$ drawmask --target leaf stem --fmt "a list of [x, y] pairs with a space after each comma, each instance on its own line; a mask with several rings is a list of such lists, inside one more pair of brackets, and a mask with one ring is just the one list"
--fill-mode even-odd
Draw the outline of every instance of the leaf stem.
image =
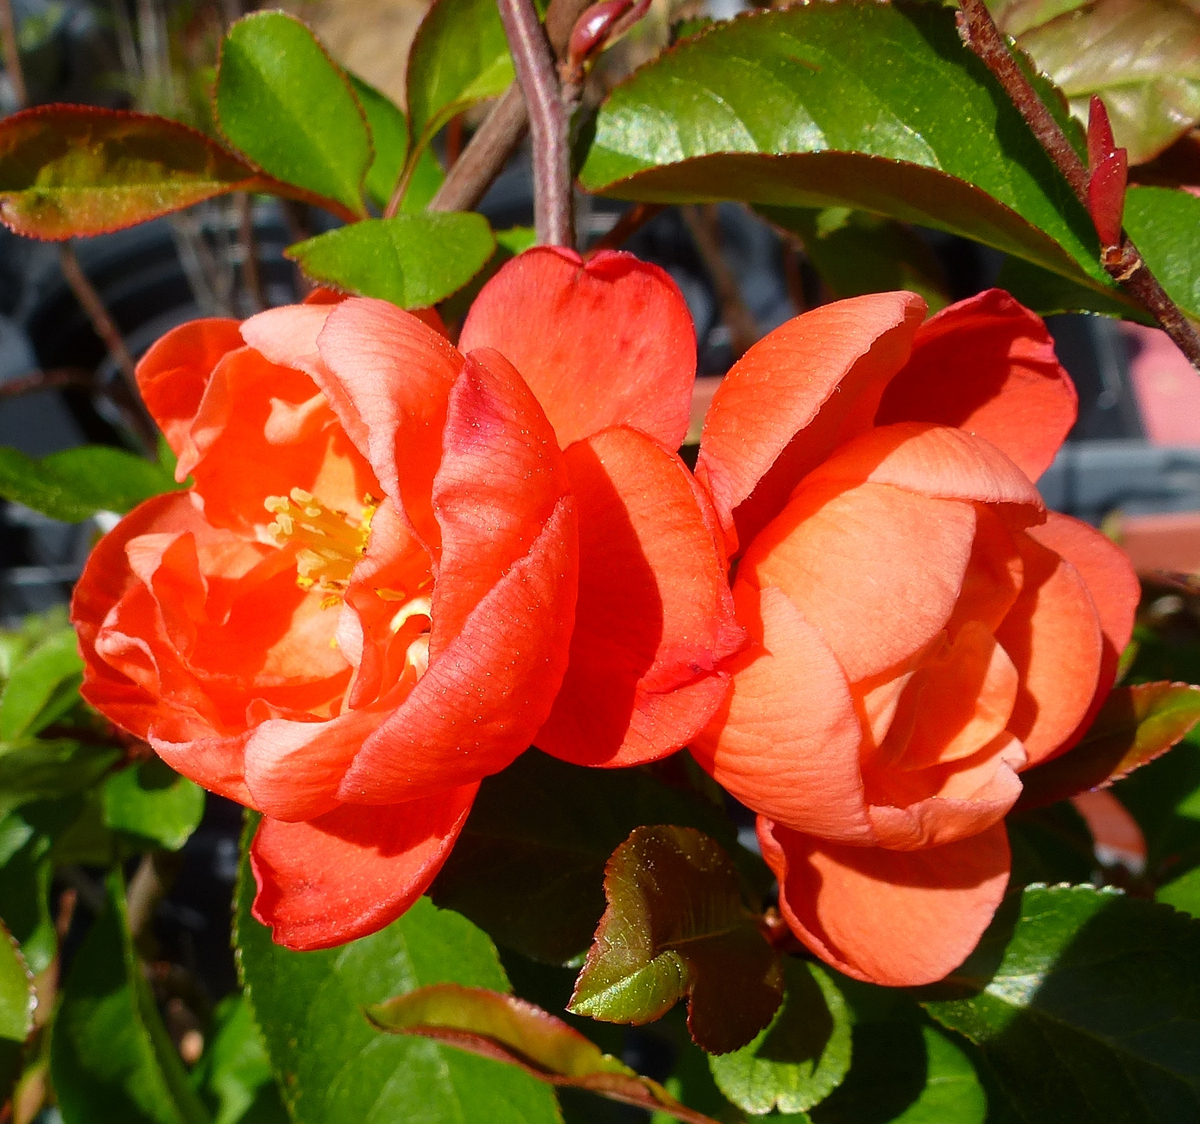
[[16, 110], [21, 110], [26, 106], [28, 97], [19, 50], [18, 30], [12, 0], [0, 0], [0, 38], [2, 42], [5, 68], [13, 89]]
[[[977, 55], [996, 78], [1085, 209], [1090, 211], [1088, 199], [1088, 170], [1061, 128], [1018, 65], [983, 0], [959, 0], [961, 7], [957, 17], [959, 34], [967, 48]], [[1112, 278], [1144, 305], [1196, 369], [1200, 372], [1200, 334], [1162, 287], [1127, 234], [1122, 231], [1120, 245], [1102, 246], [1101, 262]]]
[[569, 117], [551, 50], [532, 0], [496, 0], [512, 56], [518, 81], [528, 109], [533, 152], [535, 224], [539, 244], [574, 247], [573, 206], [569, 140]]

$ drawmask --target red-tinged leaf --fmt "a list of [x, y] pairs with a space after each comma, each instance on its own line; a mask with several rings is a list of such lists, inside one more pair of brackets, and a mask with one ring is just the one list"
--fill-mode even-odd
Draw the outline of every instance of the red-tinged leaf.
[[768, 1023], [782, 1000], [783, 978], [779, 960], [742, 900], [737, 873], [725, 851], [711, 838], [693, 829], [662, 825], [636, 828], [611, 857], [604, 872], [607, 905], [568, 1009], [605, 1021], [642, 1025], [663, 1016], [679, 999], [688, 998], [688, 1026], [694, 1041], [709, 1053], [723, 1054], [744, 1046]]
[[100, 234], [134, 225], [233, 191], [262, 191], [310, 202], [351, 220], [354, 216], [338, 203], [272, 179], [238, 155], [188, 126], [155, 115], [74, 105], [49, 105], [17, 113], [0, 122], [0, 221], [19, 234], [51, 241]]
[[1103, 101], [1099, 96], [1093, 94], [1090, 99], [1087, 131], [1088, 163], [1090, 168], [1097, 168], [1102, 160], [1115, 152], [1115, 145], [1113, 133], [1107, 110]]
[[1114, 246], [1120, 243], [1128, 169], [1126, 152], [1123, 148], [1103, 158], [1090, 173], [1088, 184], [1089, 211], [1103, 247]]
[[367, 1017], [381, 1030], [430, 1038], [488, 1058], [515, 1065], [549, 1084], [589, 1090], [610, 1099], [654, 1111], [665, 1112], [688, 1124], [711, 1124], [715, 1122], [677, 1102], [660, 1084], [640, 1075], [610, 1055], [604, 1054], [594, 1043], [552, 1014], [522, 999], [485, 989], [449, 984], [427, 986], [367, 1009]]
[[1105, 703], [1085, 738], [1066, 754], [1023, 774], [1024, 790], [1017, 807], [1021, 810], [1046, 805], [1090, 789], [1104, 788], [1165, 753], [1191, 731], [1200, 720], [1200, 687], [1181, 683], [1157, 682], [1115, 689]]

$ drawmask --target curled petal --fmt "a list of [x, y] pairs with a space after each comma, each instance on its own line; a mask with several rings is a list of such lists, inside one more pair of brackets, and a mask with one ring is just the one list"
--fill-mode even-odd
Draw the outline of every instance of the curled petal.
[[918, 986], [938, 981], [958, 967], [974, 948], [1001, 902], [1009, 876], [1010, 856], [1005, 827], [1001, 822], [970, 838], [925, 850], [899, 851], [832, 844], [797, 833], [759, 817], [758, 832], [764, 857], [780, 882], [780, 911], [796, 936], [821, 959], [854, 978], [886, 986]]
[[858, 297], [826, 305], [789, 321], [758, 342], [734, 365], [715, 393], [705, 421], [695, 475], [711, 494], [731, 555], [739, 540], [744, 544], [780, 510], [796, 483], [846, 440], [871, 427], [885, 386], [906, 361], [926, 306], [916, 294], [896, 292]]
[[931, 318], [916, 334], [911, 358], [885, 391], [876, 422], [881, 425], [904, 421], [920, 421], [958, 427], [989, 441], [1007, 454], [1034, 481], [1047, 469], [1077, 416], [1077, 396], [1072, 382], [1057, 360], [1052, 339], [1040, 317], [1026, 309], [1005, 292], [993, 289], [945, 308]]
[[697, 760], [723, 787], [749, 807], [800, 830], [833, 839], [863, 842], [872, 840], [858, 763], [862, 732], [843, 670], [821, 636], [778, 588], [758, 589], [740, 579], [733, 588], [739, 618], [751, 635], [751, 644], [728, 663], [734, 685], [726, 704], [690, 748]]
[[370, 808], [342, 806], [311, 822], [291, 823], [265, 818], [260, 822], [249, 855], [258, 892], [252, 910], [254, 918], [271, 927], [274, 941], [291, 949], [306, 950], [335, 946], [376, 931], [404, 913], [428, 887], [448, 855], [468, 815], [477, 787], [472, 785], [406, 804]]
[[584, 263], [575, 252], [557, 247], [538, 247], [511, 260], [484, 287], [471, 307], [459, 341], [463, 353], [482, 347], [495, 348], [519, 370], [545, 410], [563, 447], [615, 425], [628, 425], [647, 433], [669, 448], [678, 448], [686, 433], [696, 361], [695, 337], [690, 315], [677, 286], [663, 270], [625, 253], [601, 252]]
[[722, 554], [704, 510], [707, 503], [679, 458], [636, 430], [618, 426], [570, 446], [566, 455], [580, 520], [580, 586], [569, 666], [552, 714], [535, 741], [545, 751], [578, 764], [624, 766], [655, 760], [681, 747], [704, 726], [727, 694], [728, 676], [716, 666], [740, 647], [745, 637], [736, 620]]

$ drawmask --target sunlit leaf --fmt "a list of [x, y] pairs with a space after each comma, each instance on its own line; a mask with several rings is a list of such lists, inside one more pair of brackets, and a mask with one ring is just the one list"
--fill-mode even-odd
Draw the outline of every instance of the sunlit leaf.
[[188, 779], [179, 775], [158, 758], [154, 757], [116, 772], [106, 779], [102, 792], [103, 823], [110, 829], [123, 832], [146, 844], [178, 851], [199, 825], [205, 806], [204, 790]]
[[78, 701], [78, 685], [83, 666], [73, 628], [67, 627], [47, 638], [22, 657], [13, 669], [0, 694], [0, 742], [11, 742], [27, 734], [35, 734]]
[[778, 959], [744, 904], [737, 872], [725, 851], [711, 838], [691, 828], [657, 826], [637, 828], [610, 858], [604, 879], [608, 903], [569, 1006], [570, 1011], [607, 1021], [643, 1024], [659, 1018], [679, 1000], [688, 999], [688, 1027], [695, 1041], [710, 1053], [725, 1053], [747, 1044], [770, 1020], [782, 1000], [783, 978]]
[[214, 1114], [213, 1124], [288, 1124], [288, 1118], [279, 1095], [260, 1034], [243, 994], [226, 996], [215, 1010], [203, 1053], [192, 1072], [192, 1083]]
[[5, 1103], [17, 1075], [22, 1046], [32, 1029], [32, 1018], [35, 1001], [32, 976], [14, 940], [4, 926], [0, 923], [0, 1106]]

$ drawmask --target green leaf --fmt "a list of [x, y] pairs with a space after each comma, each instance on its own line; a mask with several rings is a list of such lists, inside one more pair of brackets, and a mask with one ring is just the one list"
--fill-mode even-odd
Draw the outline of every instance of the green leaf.
[[600, 770], [570, 765], [531, 749], [500, 774], [485, 778], [461, 836], [430, 891], [435, 903], [462, 912], [500, 943], [545, 963], [564, 964], [586, 952], [605, 908], [604, 871], [611, 853], [640, 825], [667, 823], [697, 828], [719, 841], [760, 894], [770, 885], [770, 876], [758, 859], [739, 847], [731, 824], [717, 807], [685, 788], [667, 785], [642, 769]]
[[86, 744], [67, 738], [42, 740], [27, 738], [20, 741], [0, 746], [0, 817], [26, 803], [42, 799], [66, 796], [89, 788], [122, 757], [122, 751], [110, 746]]
[[288, 248], [285, 255], [297, 261], [308, 277], [351, 293], [387, 300], [403, 308], [429, 307], [462, 287], [485, 265], [496, 247], [487, 219], [476, 213], [445, 213], [401, 214], [391, 219], [367, 220], [320, 235]]
[[36, 1001], [32, 976], [15, 941], [4, 926], [0, 923], [0, 1106], [5, 1104], [18, 1074], [22, 1047], [33, 1028], [33, 1013]]
[[694, 829], [670, 826], [636, 828], [610, 858], [603, 883], [608, 902], [568, 1009], [606, 1021], [643, 1024], [658, 1018], [685, 996], [688, 1001], [688, 1026], [694, 1040], [709, 1053], [726, 1053], [747, 1044], [770, 1020], [782, 1000], [783, 976], [778, 959], [743, 902], [737, 870], [716, 841]]
[[226, 997], [216, 1008], [206, 1042], [205, 1051], [191, 1074], [192, 1083], [213, 1112], [213, 1124], [288, 1124], [288, 1118], [276, 1087], [262, 1039], [244, 996], [235, 994]]
[[1168, 905], [1195, 918], [1200, 920], [1200, 868], [1196, 868], [1164, 885], [1156, 892], [1155, 900]]
[[746, 1046], [735, 1052], [709, 1059], [718, 1089], [736, 1105], [758, 1116], [774, 1110], [784, 1113], [803, 1112], [827, 1097], [841, 1082], [849, 1069], [851, 1054], [851, 1016], [842, 996], [829, 974], [817, 965], [788, 957], [784, 962], [785, 998], [770, 1024]]
[[1033, 807], [1054, 802], [1093, 788], [1106, 787], [1168, 751], [1200, 723], [1200, 687], [1180, 683], [1158, 682], [1113, 689], [1081, 742], [1065, 754], [1022, 775], [1024, 786], [1018, 806]]
[[410, 50], [407, 75], [407, 102], [414, 145], [410, 158], [425, 149], [438, 131], [452, 118], [480, 100], [502, 94], [515, 77], [499, 12], [493, 0], [435, 0], [423, 19]]
[[580, 178], [586, 188], [614, 196], [648, 201], [693, 202], [730, 198], [777, 206], [848, 207], [963, 235], [1103, 291], [1112, 287], [1098, 263], [1096, 238], [1089, 219], [987, 69], [958, 41], [953, 11], [934, 4], [814, 4], [749, 15], [717, 26], [659, 57], [613, 91], [601, 108]]
[[1200, 199], [1183, 190], [1154, 187], [1136, 186], [1127, 190], [1124, 217], [1125, 229], [1170, 297], [1190, 316], [1200, 318]]
[[54, 1028], [51, 1050], [51, 1072], [64, 1124], [207, 1124], [209, 1117], [189, 1083], [184, 1068], [161, 1022], [153, 998], [134, 949], [125, 911], [124, 885], [118, 869], [108, 878], [108, 904], [72, 962]]
[[49, 105], [14, 114], [0, 122], [0, 221], [19, 234], [48, 240], [93, 235], [124, 228], [229, 192], [262, 190], [266, 184], [254, 168], [204, 135], [182, 124], [152, 115], [82, 106]]
[[447, 984], [424, 987], [368, 1009], [368, 1018], [383, 1031], [427, 1037], [485, 1057], [515, 1065], [548, 1084], [588, 1090], [621, 1102], [674, 1115], [682, 1111], [680, 1118], [696, 1120], [656, 1082], [640, 1075], [611, 1055], [605, 1054], [591, 1040], [548, 1012], [524, 1000], [484, 989]]
[[134, 836], [137, 842], [178, 851], [200, 824], [205, 805], [205, 791], [188, 779], [177, 774], [159, 758], [155, 757], [115, 772], [106, 779], [102, 791], [103, 821], [108, 828]]
[[1200, 924], [1161, 905], [1086, 886], [1049, 888], [1034, 886], [1009, 897], [973, 955], [923, 1005], [938, 1021], [975, 1042], [1019, 1112], [1029, 1120], [1157, 1122], [1195, 1118], [1200, 1108], [1200, 995], [1194, 966], [1200, 961]]
[[1130, 163], [1144, 163], [1185, 133], [1200, 117], [1200, 14], [1181, 0], [1095, 0], [1086, 4], [1070, 3], [1070, 11], [1028, 2], [1007, 5], [1001, 17], [1001, 28], [1017, 37], [1017, 43], [1063, 91], [1077, 119], [1086, 124], [1091, 94], [1102, 96], [1109, 113], [1116, 145], [1128, 148]]
[[760, 207], [761, 213], [773, 223], [799, 236], [808, 258], [835, 297], [840, 299], [867, 293], [903, 290], [915, 291], [925, 299], [933, 313], [949, 303], [945, 278], [933, 252], [913, 231], [902, 224], [845, 208], [810, 209]]
[[1010, 293], [1025, 306], [1044, 316], [1068, 312], [1093, 312], [1154, 326], [1158, 323], [1142, 306], [1119, 290], [1102, 291], [1010, 256], [1001, 267], [996, 284]]
[[16, 664], [0, 695], [0, 741], [11, 742], [28, 733], [35, 733], [58, 717], [78, 700], [78, 689], [83, 666], [73, 628], [67, 627], [44, 640]]
[[250, 916], [255, 883], [244, 861], [237, 894], [235, 937], [240, 974], [294, 1124], [326, 1124], [333, 1121], [486, 1121], [490, 1124], [554, 1124], [560, 1119], [552, 1091], [519, 1070], [428, 1042], [402, 1037], [381, 1037], [365, 1020], [362, 1009], [428, 984], [450, 982], [505, 991], [508, 984], [494, 947], [484, 933], [453, 912], [438, 909], [422, 898], [404, 916], [380, 932], [335, 949], [300, 953], [273, 945], [268, 930]]
[[272, 176], [342, 205], [351, 216], [365, 217], [362, 188], [373, 154], [367, 122], [347, 78], [301, 21], [282, 12], [270, 11], [250, 14], [231, 26], [221, 46], [215, 98], [218, 123], [224, 136]]
[[38, 459], [31, 458], [14, 448], [0, 446], [0, 496], [66, 522], [81, 522], [104, 510], [124, 513], [148, 498], [180, 487], [160, 466], [117, 448], [99, 444], [66, 450]]
[[50, 913], [49, 894], [52, 875], [52, 864], [49, 852], [52, 839], [37, 830], [18, 812], [13, 812], [0, 821], [0, 840], [5, 844], [15, 844], [0, 864], [0, 918], [20, 947], [22, 955], [31, 972], [39, 973], [49, 965], [57, 951], [57, 938]]

